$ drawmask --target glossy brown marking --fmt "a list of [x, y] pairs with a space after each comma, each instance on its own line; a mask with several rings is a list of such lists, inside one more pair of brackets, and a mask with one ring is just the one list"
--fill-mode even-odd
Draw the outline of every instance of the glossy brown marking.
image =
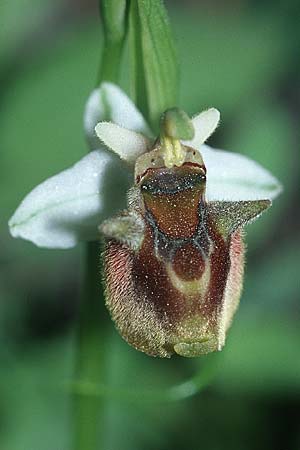
[[191, 237], [195, 234], [199, 222], [198, 211], [198, 206], [201, 200], [205, 186], [205, 177], [203, 169], [192, 167], [189, 162], [185, 166], [175, 169], [160, 169], [148, 173], [141, 186], [145, 207], [151, 213], [159, 228], [166, 236], [176, 239], [178, 238]]
[[205, 268], [205, 262], [202, 255], [201, 251], [190, 243], [182, 246], [177, 250], [173, 259], [172, 265], [175, 272], [182, 280], [187, 281], [191, 281], [197, 279], [201, 277]]
[[192, 190], [168, 196], [166, 195], [155, 198], [149, 195], [144, 195], [145, 206], [152, 214], [160, 230], [166, 235], [171, 238], [179, 238], [192, 237], [194, 234], [198, 225], [199, 218], [198, 215], [198, 206], [201, 199], [201, 192]]

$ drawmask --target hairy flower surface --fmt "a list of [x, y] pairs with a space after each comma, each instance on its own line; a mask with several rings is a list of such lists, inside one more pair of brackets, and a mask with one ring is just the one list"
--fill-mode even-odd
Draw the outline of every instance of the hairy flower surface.
[[[214, 149], [204, 144], [219, 123], [219, 113], [214, 107], [197, 115], [192, 120], [193, 138], [182, 141], [179, 135], [181, 115], [176, 123], [176, 109], [169, 111], [170, 122], [164, 117], [165, 134], [155, 141], [145, 120], [130, 99], [116, 85], [104, 83], [89, 97], [84, 118], [85, 129], [92, 151], [73, 166], [43, 182], [27, 195], [9, 221], [10, 232], [14, 236], [29, 240], [41, 247], [56, 248], [71, 248], [80, 241], [99, 239], [99, 228], [106, 238], [105, 262], [106, 302], [119, 331], [132, 346], [151, 355], [165, 357], [175, 352], [184, 356], [195, 356], [223, 348], [226, 333], [239, 302], [243, 277], [244, 249], [242, 228], [268, 208], [281, 189], [278, 180], [260, 165], [242, 155]], [[135, 185], [130, 189], [126, 208], [126, 193], [133, 179]]]

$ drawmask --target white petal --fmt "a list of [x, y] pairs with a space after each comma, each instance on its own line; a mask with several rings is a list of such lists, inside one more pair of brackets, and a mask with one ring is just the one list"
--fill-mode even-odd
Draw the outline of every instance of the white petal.
[[101, 122], [96, 125], [95, 130], [98, 137], [104, 144], [120, 156], [120, 158], [130, 163], [134, 164], [137, 158], [148, 150], [150, 149], [150, 144], [148, 139], [142, 134], [127, 129], [110, 122]]
[[195, 134], [193, 139], [187, 143], [192, 147], [196, 148], [203, 144], [210, 136], [214, 132], [218, 125], [220, 118], [220, 113], [216, 108], [211, 108], [202, 112], [193, 118], [192, 121], [195, 130]]
[[99, 147], [99, 142], [95, 133], [95, 127], [98, 122], [103, 121], [111, 121], [125, 128], [145, 134], [147, 136], [151, 137], [151, 131], [145, 120], [132, 101], [119, 87], [111, 83], [106, 82], [101, 84], [100, 88], [93, 91], [90, 96], [86, 104], [84, 116], [84, 126], [91, 148]]
[[244, 200], [273, 199], [281, 192], [282, 188], [278, 180], [267, 170], [259, 164], [243, 155], [222, 150], [213, 149], [207, 145], [203, 145], [197, 149], [201, 152], [207, 171], [207, 200]]
[[[129, 184], [128, 173], [120, 164], [116, 157], [102, 150], [97, 150], [88, 154], [73, 166], [50, 178], [36, 187], [24, 199], [12, 217], [9, 222], [10, 231], [13, 237], [19, 237], [31, 241], [40, 247], [57, 248], [69, 248], [74, 246], [81, 240], [92, 240], [97, 239], [97, 227], [104, 219], [108, 217], [121, 207], [125, 207], [125, 193]], [[119, 204], [113, 203], [112, 198], [116, 198]]]

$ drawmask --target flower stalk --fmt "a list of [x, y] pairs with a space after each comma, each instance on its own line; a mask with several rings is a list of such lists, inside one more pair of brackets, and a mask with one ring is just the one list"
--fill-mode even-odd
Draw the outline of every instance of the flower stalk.
[[[103, 296], [101, 291], [100, 268], [100, 246], [98, 242], [86, 243], [84, 266], [84, 279], [80, 299], [77, 328], [76, 345], [75, 383], [91, 383], [96, 385], [103, 380], [104, 374], [104, 352], [103, 343], [105, 339], [105, 320], [107, 316], [105, 309]], [[89, 396], [75, 391], [73, 399], [73, 450], [93, 450], [97, 448], [101, 433], [101, 398], [94, 396]]]
[[131, 96], [136, 105], [149, 122], [155, 133], [158, 133], [159, 119], [163, 111], [176, 105], [178, 96], [179, 72], [178, 62], [169, 21], [165, 8], [161, 0], [131, 0], [129, 3], [129, 27], [128, 34], [129, 40], [130, 62]]
[[[105, 325], [108, 316], [105, 306], [100, 264], [101, 244], [98, 240], [87, 243], [85, 247], [84, 269], [78, 316], [76, 343], [75, 383], [91, 383], [96, 385], [103, 381], [105, 368], [105, 355], [103, 343], [105, 342]], [[126, 0], [102, 0], [100, 4], [100, 10], [103, 22], [104, 34], [104, 43], [98, 83], [105, 81], [118, 82], [123, 46], [126, 30], [125, 22]], [[73, 450], [98, 450], [103, 430], [101, 426], [101, 399], [96, 396], [91, 396], [75, 391], [73, 397]]]
[[120, 63], [122, 56], [123, 46], [126, 33], [126, 0], [101, 0], [99, 4], [100, 6], [100, 11], [102, 19], [104, 32], [104, 44], [99, 74], [99, 84], [104, 80], [118, 83], [120, 67]]

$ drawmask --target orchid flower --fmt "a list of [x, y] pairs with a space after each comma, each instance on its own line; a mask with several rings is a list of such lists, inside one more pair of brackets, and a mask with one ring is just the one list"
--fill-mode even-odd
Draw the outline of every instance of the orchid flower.
[[[39, 247], [68, 249], [75, 246], [81, 241], [99, 239], [98, 225], [126, 205], [126, 190], [130, 184], [136, 158], [151, 148], [153, 137], [145, 120], [134, 104], [119, 87], [110, 83], [102, 83], [101, 87], [92, 93], [87, 103], [84, 118], [85, 129], [92, 151], [85, 156], [71, 167], [51, 177], [34, 188], [23, 200], [9, 221], [9, 227], [11, 236], [31, 241]], [[281, 187], [277, 179], [268, 171], [257, 163], [242, 155], [213, 148], [203, 144], [217, 125], [219, 117], [217, 111], [212, 108], [208, 114], [199, 114], [192, 119], [195, 130], [195, 135], [192, 141], [185, 143], [201, 152], [208, 172], [206, 196], [208, 201], [219, 200], [240, 200], [273, 199], [280, 193]], [[123, 161], [128, 164], [122, 164], [114, 153]], [[102, 122], [107, 117], [111, 122]]]
[[[219, 125], [220, 113], [214, 107], [202, 112], [190, 120], [183, 111], [173, 108], [162, 116], [162, 132], [159, 139], [155, 140], [145, 120], [130, 99], [116, 85], [104, 83], [89, 97], [84, 118], [85, 129], [92, 151], [73, 166], [43, 182], [27, 195], [9, 221], [10, 232], [14, 236], [29, 240], [41, 247], [56, 248], [70, 248], [82, 240], [97, 240], [102, 232], [106, 240], [104, 259], [104, 273], [107, 305], [121, 335], [135, 348], [153, 356], [168, 357], [175, 353], [184, 356], [196, 356], [221, 349], [225, 342], [225, 337], [239, 302], [243, 283], [244, 251], [242, 228], [268, 208], [281, 189], [280, 182], [265, 169], [245, 156], [211, 148], [204, 143]], [[125, 193], [134, 172], [134, 186], [129, 190], [127, 210]]]

